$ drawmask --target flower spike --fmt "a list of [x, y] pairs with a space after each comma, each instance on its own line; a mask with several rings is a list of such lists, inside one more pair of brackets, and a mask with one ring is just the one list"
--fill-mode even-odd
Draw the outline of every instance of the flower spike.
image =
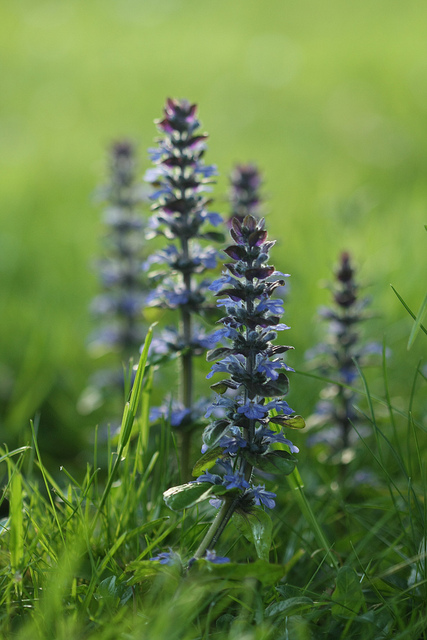
[[[218, 226], [222, 221], [221, 215], [208, 211], [210, 200], [207, 196], [216, 173], [216, 167], [204, 164], [203, 157], [206, 150], [207, 134], [198, 132], [200, 126], [196, 105], [184, 100], [167, 99], [163, 118], [156, 123], [162, 135], [156, 148], [150, 151], [155, 167], [146, 173], [146, 180], [156, 188], [151, 197], [153, 201], [149, 236], [162, 236], [170, 243], [147, 261], [147, 267], [156, 264], [156, 270], [150, 273], [156, 287], [148, 299], [148, 305], [180, 312], [179, 328], [169, 328], [153, 344], [154, 354], [163, 357], [167, 354], [178, 354], [182, 365], [182, 383], [179, 411], [174, 414], [176, 428], [182, 427], [181, 459], [182, 473], [187, 474], [191, 427], [203, 415], [205, 408], [200, 412], [193, 398], [194, 377], [193, 357], [204, 352], [215, 343], [216, 332], [209, 335], [202, 326], [194, 321], [194, 315], [205, 316], [216, 309], [206, 304], [206, 295], [211, 282], [205, 275], [208, 270], [216, 267], [217, 251], [206, 245], [206, 241], [223, 239], [222, 234], [205, 228]], [[182, 415], [182, 425], [178, 416]]]
[[[302, 428], [305, 422], [300, 416], [296, 416], [284, 399], [289, 387], [287, 373], [292, 370], [283, 360], [280, 355], [293, 347], [272, 345], [277, 336], [276, 328], [287, 328], [279, 322], [283, 311], [283, 301], [271, 297], [278, 283], [283, 287], [284, 281], [278, 278], [275, 269], [268, 264], [269, 252], [274, 243], [267, 240], [265, 221], [248, 215], [243, 220], [233, 219], [230, 234], [235, 243], [224, 251], [233, 261], [210, 288], [222, 297], [217, 304], [225, 309], [225, 315], [220, 322], [223, 326], [220, 335], [228, 345], [210, 350], [207, 355], [208, 361], [215, 361], [207, 378], [219, 373], [229, 376], [211, 385], [217, 396], [206, 414], [215, 418], [206, 428], [203, 435], [202, 458], [196, 463], [193, 473], [198, 478], [194, 483], [171, 489], [164, 496], [170, 507], [187, 503], [182, 494], [188, 493], [189, 499], [200, 491], [202, 498], [209, 497], [212, 505], [220, 510], [195, 555], [196, 559], [204, 556], [206, 550], [213, 550], [226, 525], [235, 511], [250, 513], [263, 508], [272, 509], [275, 505], [275, 494], [254, 483], [253, 475], [256, 470], [282, 476], [291, 473], [296, 463], [294, 455], [299, 449], [283, 435], [283, 428]], [[220, 470], [215, 474], [208, 471], [216, 464]]]

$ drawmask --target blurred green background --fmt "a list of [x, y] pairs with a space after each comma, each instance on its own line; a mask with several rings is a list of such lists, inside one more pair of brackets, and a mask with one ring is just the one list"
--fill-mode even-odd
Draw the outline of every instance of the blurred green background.
[[[341, 249], [352, 252], [379, 318], [370, 322], [371, 335], [394, 349], [389, 368], [396, 373], [395, 393], [406, 397], [423, 342], [420, 336], [409, 354], [405, 347], [412, 322], [389, 287], [392, 282], [416, 312], [425, 292], [427, 173], [427, 5], [414, 0], [326, 0], [219, 0], [212, 2], [205, 0], [17, 0], [1, 4], [0, 207], [1, 346], [0, 363], [1, 442], [24, 445], [30, 418], [40, 411], [40, 436], [45, 452], [60, 459], [80, 455], [85, 437], [102, 416], [80, 416], [75, 404], [97, 364], [87, 354], [85, 343], [93, 324], [87, 308], [99, 285], [90, 265], [99, 251], [100, 209], [93, 201], [93, 189], [105, 179], [105, 151], [111, 140], [124, 136], [134, 139], [139, 147], [142, 174], [148, 165], [146, 150], [157, 133], [152, 120], [160, 116], [166, 96], [185, 97], [198, 103], [203, 127], [210, 135], [207, 161], [218, 165], [220, 176], [215, 192], [215, 210], [226, 212], [227, 175], [235, 162], [256, 161], [264, 174], [270, 236], [279, 239], [275, 255], [277, 267], [291, 273], [286, 320], [293, 328], [285, 337], [297, 349], [287, 361], [303, 369], [304, 352], [323, 335], [315, 316], [318, 305], [329, 303], [329, 295], [318, 283], [329, 279]], [[290, 403], [300, 412], [310, 412], [315, 402], [318, 384], [294, 375]]]

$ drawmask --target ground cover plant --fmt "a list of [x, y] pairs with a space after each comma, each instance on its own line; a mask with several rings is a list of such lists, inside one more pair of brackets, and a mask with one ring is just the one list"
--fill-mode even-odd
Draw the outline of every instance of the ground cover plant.
[[[93, 427], [92, 458], [84, 468], [51, 470], [39, 444], [39, 415], [31, 423], [30, 437], [13, 450], [3, 446], [0, 453], [4, 484], [0, 500], [0, 630], [4, 638], [189, 638], [312, 639], [323, 638], [422, 639], [427, 637], [426, 472], [425, 360], [419, 358], [409, 378], [393, 365], [394, 354], [383, 340], [375, 367], [367, 367], [368, 322], [362, 346], [355, 328], [366, 316], [355, 278], [354, 258], [342, 252], [333, 291], [336, 308], [327, 312], [332, 337], [323, 350], [329, 358], [323, 369], [292, 367], [293, 347], [283, 343], [283, 288], [289, 277], [275, 268], [274, 232], [258, 214], [259, 173], [254, 166], [241, 164], [232, 171], [231, 210], [228, 223], [221, 228], [218, 214], [208, 212], [205, 193], [215, 170], [203, 163], [206, 135], [195, 133], [199, 126], [194, 103], [169, 98], [158, 126], [162, 136], [152, 154], [157, 167], [146, 178], [160, 187], [152, 197], [154, 217], [147, 226], [170, 242], [142, 261], [139, 253], [129, 256], [128, 233], [142, 230], [149, 212], [129, 215], [132, 202], [116, 197], [111, 260], [100, 265], [110, 287], [106, 301], [136, 300], [139, 310], [143, 294], [153, 324], [146, 328], [137, 366], [129, 351], [129, 340], [113, 340], [116, 348], [122, 347], [124, 401], [120, 427]], [[335, 396], [324, 427], [339, 426], [338, 442], [320, 438], [310, 447], [304, 420], [285, 400], [289, 392], [288, 371], [314, 412], [318, 396], [307, 383], [315, 380]], [[425, 319], [426, 297], [415, 312], [407, 302], [404, 290], [389, 293], [413, 323], [404, 340], [408, 355], [426, 344]], [[153, 294], [147, 294], [146, 267], [164, 262], [168, 267], [154, 273]], [[120, 314], [118, 327], [134, 334], [136, 314], [131, 304], [132, 315]], [[113, 148], [114, 160], [128, 162], [130, 149], [124, 141]], [[193, 355], [204, 355], [213, 369], [194, 368]], [[223, 266], [212, 281], [203, 275], [218, 262]], [[206, 404], [211, 378], [219, 372], [226, 376], [210, 385], [215, 396]], [[222, 251], [198, 244], [223, 239]], [[125, 264], [117, 262], [117, 247], [125, 243]], [[166, 369], [173, 368], [176, 381], [171, 385]], [[164, 408], [152, 410], [160, 395]], [[202, 415], [192, 415], [199, 399]], [[421, 282], [419, 300], [425, 295]]]

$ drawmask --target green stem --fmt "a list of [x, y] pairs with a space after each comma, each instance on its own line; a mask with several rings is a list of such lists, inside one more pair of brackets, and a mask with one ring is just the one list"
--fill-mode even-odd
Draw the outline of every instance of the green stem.
[[[184, 407], [191, 410], [193, 403], [193, 356], [191, 348], [192, 328], [192, 322], [191, 313], [185, 307], [181, 312], [182, 329], [185, 346], [184, 351], [181, 357], [181, 368], [182, 378], [181, 397]], [[180, 452], [181, 472], [183, 480], [191, 476], [190, 463], [190, 458], [192, 434], [191, 431], [184, 431], [181, 436], [181, 448]], [[188, 291], [192, 291], [192, 282], [191, 273], [184, 273], [183, 278], [185, 287]], [[188, 259], [189, 255], [189, 248], [188, 241], [185, 237], [181, 242], [184, 257]]]
[[207, 549], [213, 549], [217, 543], [219, 538], [232, 516], [237, 506], [240, 499], [240, 495], [231, 502], [224, 500], [224, 501], [217, 515], [212, 523], [194, 556], [195, 559], [201, 558], [205, 553]]

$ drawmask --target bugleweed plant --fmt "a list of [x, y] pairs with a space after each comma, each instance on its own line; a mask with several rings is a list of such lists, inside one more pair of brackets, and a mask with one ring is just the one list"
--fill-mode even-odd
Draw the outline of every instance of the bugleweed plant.
[[322, 429], [312, 439], [312, 443], [320, 440], [328, 443], [334, 453], [341, 452], [355, 442], [357, 435], [353, 427], [360, 424], [360, 413], [355, 410], [356, 395], [352, 387], [359, 378], [359, 367], [367, 364], [369, 355], [382, 353], [382, 347], [376, 343], [363, 343], [361, 336], [361, 327], [372, 315], [365, 310], [370, 299], [360, 296], [359, 286], [355, 277], [356, 273], [350, 255], [344, 251], [340, 257], [339, 265], [335, 273], [335, 282], [332, 289], [333, 306], [319, 309], [319, 316], [327, 322], [327, 338], [311, 351], [308, 356], [325, 377], [337, 381], [329, 384], [321, 391], [322, 400], [316, 405], [316, 412], [311, 421], [316, 426], [321, 425]]
[[[209, 288], [222, 298], [217, 305], [225, 308], [226, 315], [219, 321], [225, 326], [219, 333], [230, 344], [208, 351], [207, 361], [219, 360], [213, 366], [208, 378], [219, 372], [225, 373], [229, 376], [211, 386], [218, 396], [205, 416], [220, 415], [206, 427], [203, 436], [203, 456], [197, 463], [193, 472], [204, 471], [194, 483], [172, 488], [164, 496], [170, 508], [183, 508], [210, 498], [213, 505], [219, 508], [217, 516], [194, 555], [195, 560], [203, 556], [216, 559], [215, 548], [222, 533], [235, 512], [254, 515], [264, 519], [263, 507], [270, 509], [275, 506], [275, 494], [265, 489], [265, 484], [254, 484], [254, 469], [270, 474], [286, 475], [293, 471], [296, 461], [293, 454], [299, 451], [283, 434], [282, 428], [302, 428], [305, 420], [295, 414], [283, 398], [288, 392], [289, 383], [286, 371], [293, 371], [280, 356], [293, 347], [273, 344], [278, 332], [289, 328], [280, 321], [284, 303], [271, 297], [276, 288], [284, 285], [283, 275], [268, 264], [269, 254], [274, 242], [268, 241], [264, 221], [247, 215], [241, 223], [237, 217], [232, 220], [231, 237], [235, 243], [223, 251], [233, 261], [225, 264], [226, 270]], [[285, 445], [285, 450], [274, 450], [276, 444]], [[218, 473], [208, 471], [216, 462]]]
[[99, 327], [90, 339], [90, 349], [95, 355], [106, 354], [115, 354], [118, 361], [117, 369], [103, 370], [99, 371], [91, 382], [107, 396], [114, 389], [124, 389], [123, 368], [127, 369], [131, 360], [135, 362], [139, 357], [139, 350], [145, 334], [144, 322], [142, 313], [147, 293], [147, 279], [142, 267], [144, 259], [144, 222], [140, 209], [141, 202], [145, 199], [141, 186], [136, 180], [136, 162], [134, 145], [125, 139], [112, 144], [109, 155], [109, 182], [99, 190], [98, 196], [106, 202], [103, 221], [108, 230], [104, 240], [104, 257], [97, 262], [97, 266], [103, 291], [93, 302], [92, 309], [98, 320]]
[[197, 106], [184, 100], [169, 100], [164, 108], [164, 118], [156, 123], [162, 135], [156, 148], [150, 151], [155, 167], [147, 172], [145, 179], [158, 187], [151, 197], [154, 202], [152, 208], [155, 212], [150, 221], [151, 236], [163, 236], [168, 242], [167, 246], [150, 257], [146, 263], [166, 265], [158, 270], [151, 273], [151, 279], [159, 283], [147, 301], [150, 305], [178, 312], [179, 320], [175, 326], [167, 328], [153, 343], [152, 352], [160, 354], [178, 354], [181, 362], [181, 378], [180, 401], [167, 404], [152, 416], [167, 415], [172, 425], [181, 433], [181, 467], [184, 477], [188, 474], [191, 433], [197, 420], [203, 415], [203, 404], [196, 404], [194, 396], [194, 356], [201, 355], [214, 344], [212, 336], [195, 318], [207, 313], [206, 295], [210, 280], [205, 277], [205, 272], [216, 267], [217, 251], [202, 242], [223, 239], [223, 235], [205, 227], [218, 226], [222, 221], [220, 214], [207, 211], [209, 200], [205, 194], [209, 189], [217, 170], [213, 166], [204, 164], [203, 158], [206, 148], [207, 134], [198, 133], [200, 124], [196, 114]]

